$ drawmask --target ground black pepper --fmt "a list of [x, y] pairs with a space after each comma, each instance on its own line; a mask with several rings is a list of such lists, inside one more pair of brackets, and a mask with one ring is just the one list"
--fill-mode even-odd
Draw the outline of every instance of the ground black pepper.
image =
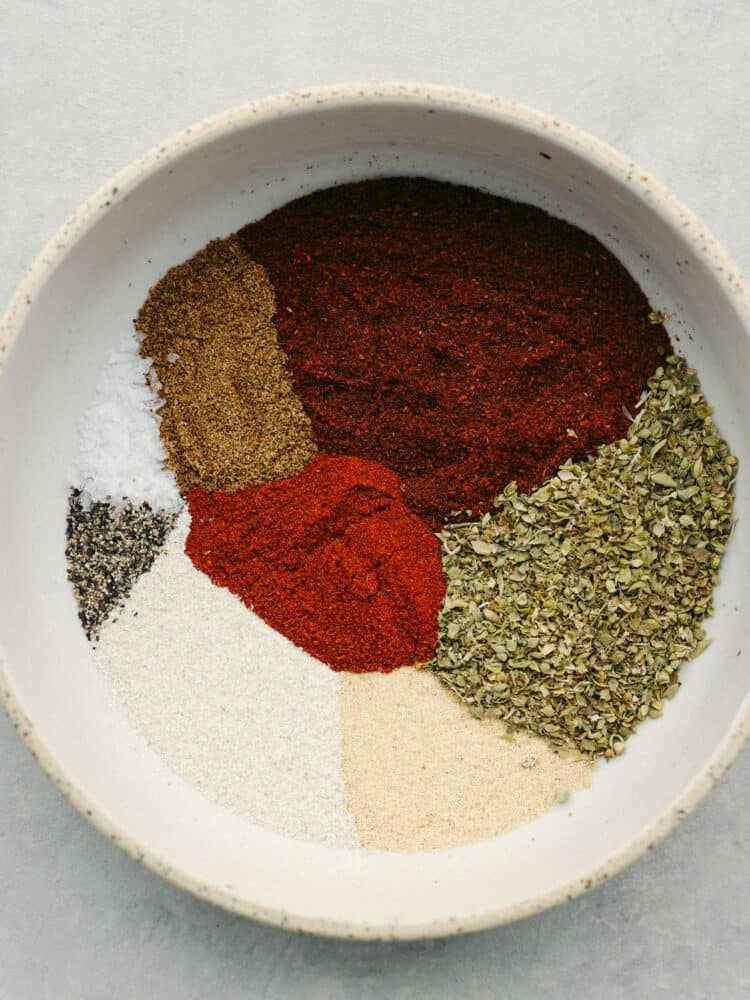
[[69, 577], [78, 606], [79, 618], [89, 639], [98, 640], [100, 627], [116, 608], [124, 602], [138, 578], [150, 568], [173, 526], [176, 516], [166, 512], [154, 513], [147, 504], [135, 507], [129, 504], [119, 508], [103, 502], [93, 503], [87, 510], [81, 503], [81, 491], [73, 490], [69, 497], [66, 533], [66, 553]]

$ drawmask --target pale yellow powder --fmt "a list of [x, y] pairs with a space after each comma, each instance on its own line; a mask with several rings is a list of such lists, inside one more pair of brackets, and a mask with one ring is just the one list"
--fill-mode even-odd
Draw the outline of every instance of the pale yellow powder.
[[409, 667], [389, 673], [341, 674], [341, 708], [345, 802], [353, 817], [358, 841], [363, 847], [403, 851], [450, 847], [495, 836], [542, 814], [589, 781], [594, 764], [575, 755], [565, 760], [537, 736], [519, 733], [508, 740], [504, 725], [496, 720], [477, 720], [429, 673]]

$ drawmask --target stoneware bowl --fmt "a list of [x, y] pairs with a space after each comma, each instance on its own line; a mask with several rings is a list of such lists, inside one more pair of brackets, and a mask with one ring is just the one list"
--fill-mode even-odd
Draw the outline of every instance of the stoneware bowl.
[[[746, 649], [750, 603], [748, 474], [750, 463], [750, 305], [747, 288], [720, 247], [670, 193], [628, 159], [588, 136], [547, 116], [491, 97], [431, 86], [370, 84], [291, 94], [243, 106], [187, 129], [129, 165], [85, 203], [48, 245], [9, 305], [0, 336], [0, 566], [0, 687], [5, 707], [23, 739], [64, 794], [110, 839], [165, 878], [230, 910], [291, 928], [353, 938], [416, 938], [459, 932], [507, 922], [569, 899], [619, 870], [657, 842], [707, 793], [737, 754], [750, 728], [750, 649]], [[96, 668], [78, 620], [66, 575], [64, 536], [68, 472], [76, 446], [77, 427], [123, 322], [132, 319], [153, 281], [218, 235], [224, 235], [305, 191], [339, 182], [389, 174], [426, 175], [465, 183], [532, 203], [590, 230], [624, 263], [668, 320], [669, 332], [698, 371], [721, 428], [740, 460], [735, 532], [724, 563], [708, 650], [683, 670], [684, 685], [658, 722], [645, 723], [622, 757], [597, 769], [592, 787], [545, 816], [496, 839], [454, 849], [408, 855], [330, 848], [273, 834], [222, 809], [170, 772], [134, 733]]]

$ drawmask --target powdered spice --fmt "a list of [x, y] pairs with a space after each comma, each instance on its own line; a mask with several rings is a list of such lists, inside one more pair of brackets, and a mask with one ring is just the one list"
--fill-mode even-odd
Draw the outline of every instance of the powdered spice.
[[68, 575], [78, 607], [79, 619], [89, 639], [96, 641], [102, 625], [125, 601], [139, 577], [149, 570], [156, 556], [163, 547], [175, 521], [175, 514], [163, 511], [153, 512], [148, 504], [136, 505], [126, 502], [121, 508], [105, 502], [82, 504], [80, 490], [73, 489], [69, 497], [66, 530], [66, 554]]
[[282, 481], [229, 493], [194, 489], [187, 496], [192, 522], [185, 549], [195, 565], [219, 586], [227, 587], [271, 626], [335, 670], [386, 671], [431, 659], [437, 635], [437, 615], [446, 591], [438, 540], [402, 502], [397, 475], [377, 463], [319, 453], [299, 475]]
[[276, 301], [265, 270], [251, 261], [237, 239], [215, 240], [185, 263], [171, 269], [151, 291], [137, 318], [137, 327], [144, 335], [140, 354], [151, 359], [160, 383], [159, 392], [165, 402], [159, 412], [161, 437], [182, 493], [198, 485], [208, 489], [233, 489], [296, 474], [315, 453], [308, 417], [292, 388], [285, 357], [279, 346], [272, 319]]
[[[171, 527], [181, 499], [161, 467], [154, 401], [142, 383], [149, 365], [128, 350], [115, 359], [126, 388], [109, 378], [117, 402], [143, 405], [146, 423], [115, 418], [128, 407], [94, 404], [103, 432], [88, 439], [69, 513], [68, 557], [84, 626], [97, 641], [96, 656], [139, 731], [175, 770], [217, 801], [287, 835], [390, 850], [448, 847], [499, 833], [537, 815], [572, 790], [589, 784], [593, 756], [620, 754], [630, 733], [679, 689], [678, 666], [708, 643], [703, 627], [729, 531], [737, 463], [713, 424], [694, 373], [673, 357], [653, 374], [668, 345], [660, 319], [613, 257], [592, 238], [529, 207], [431, 181], [396, 179], [340, 188], [301, 199], [227, 240], [216, 241], [158, 283], [139, 315], [143, 357], [153, 359], [163, 398], [161, 436], [189, 506]], [[120, 511], [88, 501], [98, 497], [125, 501]], [[441, 526], [442, 558], [430, 526]], [[113, 446], [98, 462], [97, 440]], [[155, 500], [159, 516], [133, 498]]]
[[316, 443], [327, 453], [355, 455], [381, 462], [398, 473], [406, 503], [434, 528], [453, 510], [485, 511], [511, 479], [524, 491], [544, 480], [567, 458], [580, 458], [622, 435], [629, 424], [622, 407], [631, 408], [668, 347], [664, 326], [649, 321], [650, 304], [623, 266], [594, 237], [532, 206], [424, 178], [391, 178], [329, 188], [293, 201], [237, 234], [252, 259], [266, 267], [277, 293], [277, 333], [291, 365], [294, 386], [310, 417]]

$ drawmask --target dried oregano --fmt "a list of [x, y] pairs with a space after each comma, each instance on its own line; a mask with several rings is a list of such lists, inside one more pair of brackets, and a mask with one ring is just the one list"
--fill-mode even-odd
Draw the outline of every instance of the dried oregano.
[[555, 476], [531, 493], [520, 496], [512, 483], [496, 501], [497, 511], [476, 522], [447, 526], [440, 535], [448, 587], [440, 618], [440, 631], [432, 671], [479, 716], [487, 713], [593, 756], [619, 754], [640, 720], [661, 714], [664, 699], [677, 693], [679, 666], [708, 645], [701, 621], [713, 613], [712, 592], [730, 529], [737, 461], [718, 432], [694, 371], [680, 359], [671, 356], [649, 381], [626, 438], [604, 447], [584, 462], [563, 464]]

